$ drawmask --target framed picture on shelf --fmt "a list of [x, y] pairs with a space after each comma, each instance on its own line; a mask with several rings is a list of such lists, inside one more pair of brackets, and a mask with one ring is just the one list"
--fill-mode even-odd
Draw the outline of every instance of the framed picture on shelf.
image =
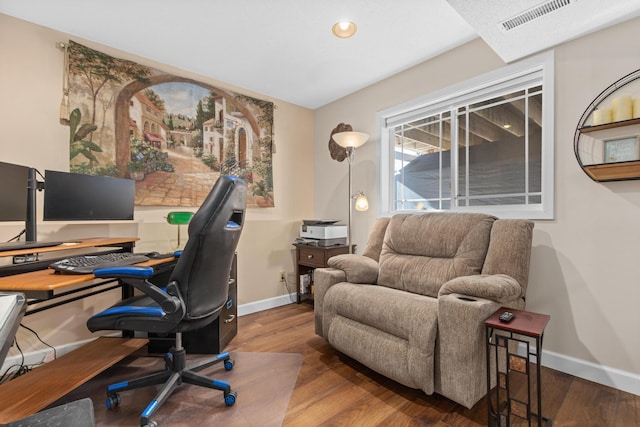
[[633, 136], [624, 138], [612, 139], [603, 141], [604, 151], [604, 163], [610, 163], [632, 161], [640, 160], [640, 144], [638, 136]]

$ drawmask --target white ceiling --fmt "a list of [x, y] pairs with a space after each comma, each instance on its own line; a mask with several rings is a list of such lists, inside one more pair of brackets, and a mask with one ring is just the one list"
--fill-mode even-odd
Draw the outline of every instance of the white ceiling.
[[[315, 109], [480, 36], [507, 62], [511, 61], [606, 26], [640, 15], [640, 0], [571, 0], [572, 4], [506, 33], [498, 29], [497, 22], [547, 1], [538, 0], [224, 0], [0, 0], [0, 12], [82, 38], [308, 108]], [[352, 39], [338, 39], [331, 34], [332, 24], [343, 19], [353, 20], [358, 26], [358, 31]]]

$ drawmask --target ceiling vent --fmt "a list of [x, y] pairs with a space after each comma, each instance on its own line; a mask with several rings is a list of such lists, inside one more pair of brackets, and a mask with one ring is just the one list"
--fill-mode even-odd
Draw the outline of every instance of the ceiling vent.
[[576, 2], [576, 0], [549, 0], [515, 16], [499, 23], [499, 27], [504, 31], [509, 31], [526, 23], [532, 21], [571, 4]]

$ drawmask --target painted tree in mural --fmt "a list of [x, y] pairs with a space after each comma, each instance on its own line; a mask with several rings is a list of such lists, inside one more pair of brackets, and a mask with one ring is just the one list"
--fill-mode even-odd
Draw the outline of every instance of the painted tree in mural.
[[137, 80], [141, 82], [148, 82], [149, 69], [133, 62], [119, 59], [113, 57], [71, 41], [69, 45], [69, 73], [75, 75], [80, 76], [85, 83], [89, 91], [92, 100], [91, 119], [91, 124], [95, 125], [96, 117], [96, 105], [99, 93], [104, 88], [109, 84], [120, 84], [126, 80]]
[[165, 104], [164, 100], [156, 93], [151, 89], [145, 89], [143, 92], [144, 96], [146, 96], [149, 100], [151, 102], [155, 105], [157, 109], [163, 112], [165, 112], [166, 111]]

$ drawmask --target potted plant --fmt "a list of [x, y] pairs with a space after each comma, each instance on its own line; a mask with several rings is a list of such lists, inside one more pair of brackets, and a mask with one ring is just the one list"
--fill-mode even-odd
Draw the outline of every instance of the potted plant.
[[140, 181], [144, 179], [145, 175], [146, 167], [145, 163], [139, 160], [131, 160], [127, 166], [131, 179], [133, 179], [136, 181]]

